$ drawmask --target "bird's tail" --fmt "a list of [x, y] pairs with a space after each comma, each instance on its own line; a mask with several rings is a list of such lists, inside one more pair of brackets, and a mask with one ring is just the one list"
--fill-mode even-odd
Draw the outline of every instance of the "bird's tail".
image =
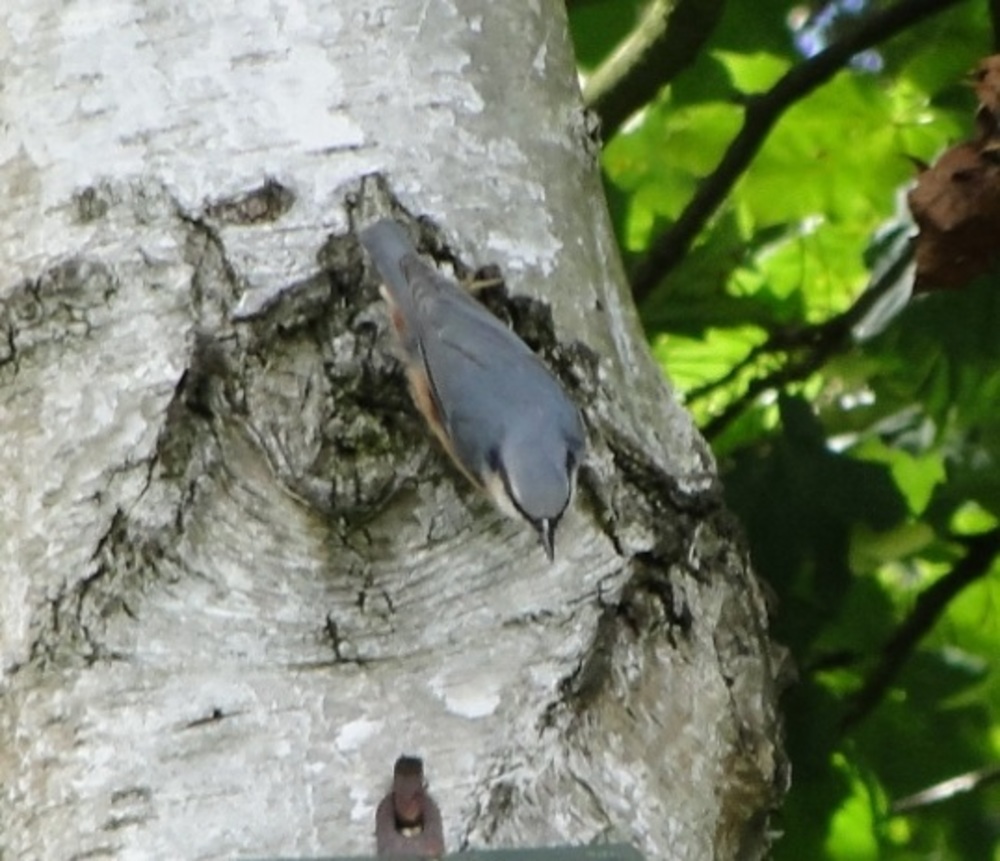
[[361, 231], [359, 237], [361, 242], [374, 262], [395, 303], [406, 310], [412, 306], [411, 288], [402, 268], [402, 262], [410, 255], [417, 257], [417, 252], [402, 227], [393, 220], [386, 218], [378, 221]]

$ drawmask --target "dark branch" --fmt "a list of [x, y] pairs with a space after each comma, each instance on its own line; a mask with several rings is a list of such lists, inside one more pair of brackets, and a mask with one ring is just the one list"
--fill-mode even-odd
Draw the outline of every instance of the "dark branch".
[[988, 573], [1000, 550], [1000, 529], [995, 529], [966, 540], [967, 553], [951, 570], [920, 594], [910, 614], [891, 638], [883, 647], [879, 661], [861, 688], [853, 697], [848, 710], [841, 722], [841, 729], [846, 730], [857, 724], [878, 705], [923, 636], [930, 631], [951, 600], [968, 585]]
[[923, 19], [956, 4], [962, 0], [903, 0], [897, 4], [871, 16], [855, 29], [814, 56], [791, 69], [769, 91], [748, 99], [743, 125], [714, 171], [702, 181], [696, 194], [671, 228], [654, 243], [646, 257], [639, 262], [632, 274], [632, 287], [637, 303], [643, 302], [658, 284], [682, 259], [694, 239], [728, 194], [737, 180], [753, 159], [771, 129], [786, 109], [825, 83], [855, 55], [888, 39]]
[[726, 406], [722, 411], [703, 426], [702, 432], [708, 442], [712, 442], [752, 403], [764, 392], [776, 388], [783, 387], [791, 383], [806, 379], [819, 369], [830, 355], [836, 352], [840, 339], [832, 337], [826, 337], [816, 343], [815, 348], [800, 355], [786, 360], [782, 366], [768, 375], [751, 380], [741, 396]]
[[[762, 357], [775, 351], [771, 338], [763, 343], [755, 345], [747, 351], [746, 355], [730, 368], [720, 377], [709, 381], [688, 391], [685, 396], [684, 401], [689, 406], [736, 381], [743, 372], [755, 364]], [[711, 439], [706, 429], [702, 429], [707, 439]]]
[[681, 0], [677, 3], [660, 0], [651, 0], [636, 27], [591, 75], [584, 88], [584, 102], [599, 115], [603, 137], [608, 140], [633, 113], [654, 99], [662, 87], [668, 83], [696, 57], [721, 16], [724, 4], [721, 0]]

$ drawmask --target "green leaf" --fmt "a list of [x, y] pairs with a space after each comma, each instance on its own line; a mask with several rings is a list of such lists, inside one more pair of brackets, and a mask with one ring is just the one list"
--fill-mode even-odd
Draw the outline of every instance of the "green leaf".
[[853, 770], [845, 758], [839, 757], [836, 764], [846, 773], [850, 782], [850, 793], [833, 814], [825, 846], [825, 856], [833, 861], [873, 861], [880, 857], [878, 842], [874, 833], [873, 801], [868, 786]]

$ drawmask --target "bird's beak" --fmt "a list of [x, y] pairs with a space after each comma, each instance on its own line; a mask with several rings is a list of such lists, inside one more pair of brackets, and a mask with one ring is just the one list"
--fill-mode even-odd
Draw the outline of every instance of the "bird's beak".
[[554, 519], [546, 518], [539, 521], [536, 526], [541, 542], [550, 563], [554, 561], [554, 538], [556, 523]]

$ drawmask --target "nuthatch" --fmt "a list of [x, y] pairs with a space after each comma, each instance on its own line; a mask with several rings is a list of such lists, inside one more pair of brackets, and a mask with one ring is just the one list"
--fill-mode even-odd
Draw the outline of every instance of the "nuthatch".
[[554, 557], [554, 532], [572, 497], [577, 469], [585, 448], [585, 435], [579, 411], [547, 368], [522, 340], [469, 294], [422, 260], [399, 224], [384, 218], [361, 232], [360, 238], [385, 282], [383, 292], [400, 343], [414, 401], [451, 457], [473, 483], [485, 491], [505, 514], [526, 519], [537, 532], [550, 562]]
[[435, 858], [444, 854], [444, 844], [442, 822], [438, 806], [426, 791], [422, 760], [416, 757], [400, 756], [395, 763], [392, 790], [381, 800], [376, 812], [376, 851], [379, 856], [411, 856]]

